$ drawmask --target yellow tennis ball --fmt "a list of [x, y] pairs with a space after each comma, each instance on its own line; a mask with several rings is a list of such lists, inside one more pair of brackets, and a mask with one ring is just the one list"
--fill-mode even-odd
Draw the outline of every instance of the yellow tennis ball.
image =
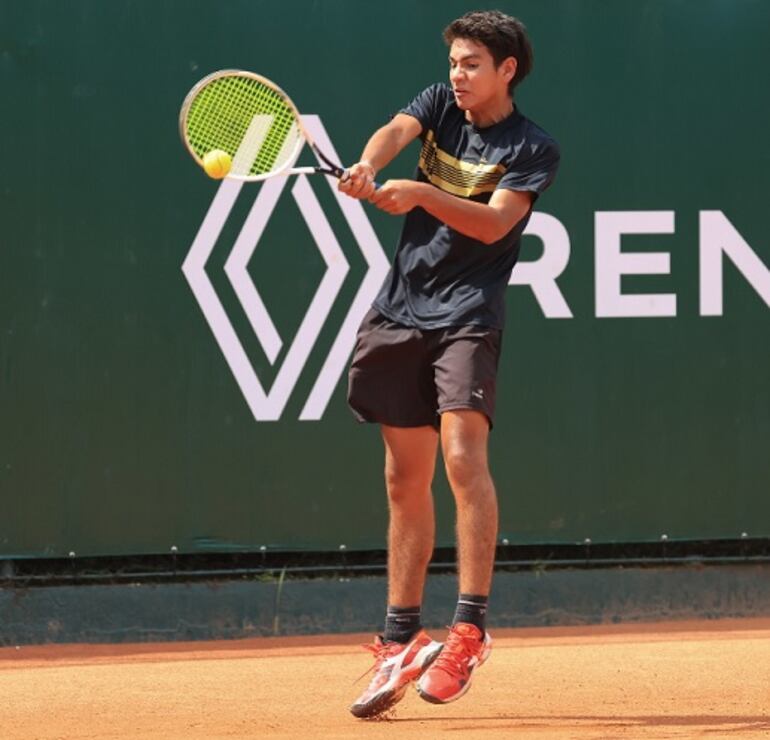
[[231, 168], [232, 160], [229, 154], [222, 150], [216, 149], [208, 152], [203, 158], [203, 167], [206, 173], [212, 178], [217, 179], [221, 179], [227, 175]]

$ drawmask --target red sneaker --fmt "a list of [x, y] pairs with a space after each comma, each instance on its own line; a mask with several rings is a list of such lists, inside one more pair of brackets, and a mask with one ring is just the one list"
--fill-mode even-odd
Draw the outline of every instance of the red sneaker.
[[424, 630], [420, 630], [409, 643], [403, 644], [392, 642], [385, 643], [380, 636], [376, 636], [373, 644], [362, 646], [376, 655], [376, 661], [373, 667], [375, 673], [367, 689], [351, 706], [350, 710], [353, 715], [360, 718], [370, 718], [388, 710], [402, 698], [410, 682], [419, 678], [441, 651], [442, 644], [432, 640]]
[[492, 639], [488, 633], [483, 634], [479, 628], [469, 623], [458, 623], [452, 626], [443, 649], [437, 659], [418, 681], [417, 690], [421, 697], [427, 701], [440, 704], [451, 702], [461, 697], [470, 687], [471, 676], [474, 669], [484, 663], [491, 653]]

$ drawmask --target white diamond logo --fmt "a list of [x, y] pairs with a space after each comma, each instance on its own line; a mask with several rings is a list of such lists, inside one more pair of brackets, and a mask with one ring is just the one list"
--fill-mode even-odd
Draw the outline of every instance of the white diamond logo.
[[[264, 389], [230, 320], [205, 271], [205, 266], [243, 186], [243, 182], [226, 180], [220, 185], [182, 266], [182, 270], [255, 419], [259, 421], [274, 421], [279, 419], [324, 325], [349, 270], [349, 264], [306, 176], [299, 175], [289, 190], [326, 265], [326, 269], [269, 391]], [[322, 418], [332, 394], [343, 372], [354, 343], [356, 329], [380, 287], [388, 268], [388, 262], [361, 204], [337, 191], [335, 177], [326, 177], [327, 182], [367, 264], [367, 271], [345, 316], [300, 415], [300, 420], [318, 420]], [[287, 177], [275, 177], [263, 183], [226, 261], [224, 269], [250, 324], [270, 363], [274, 364], [284, 344], [246, 268], [274, 210], [289, 182]], [[318, 115], [304, 115], [303, 122], [322, 150], [335, 160], [339, 159]]]

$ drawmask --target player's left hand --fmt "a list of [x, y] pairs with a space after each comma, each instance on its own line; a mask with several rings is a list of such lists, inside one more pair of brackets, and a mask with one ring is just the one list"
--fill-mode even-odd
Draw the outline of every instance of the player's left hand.
[[378, 208], [392, 215], [400, 215], [406, 213], [419, 205], [420, 183], [410, 180], [388, 180], [367, 199]]
[[338, 189], [342, 192], [356, 199], [367, 199], [374, 191], [375, 187], [374, 182], [375, 174], [375, 170], [369, 162], [363, 161], [355, 164], [347, 170], [344, 177], [339, 180]]

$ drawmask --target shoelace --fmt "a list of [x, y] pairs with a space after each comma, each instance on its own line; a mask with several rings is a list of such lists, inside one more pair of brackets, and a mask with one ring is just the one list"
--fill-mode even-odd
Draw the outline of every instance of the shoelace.
[[371, 672], [378, 670], [384, 661], [388, 658], [391, 651], [391, 645], [383, 642], [377, 642], [375, 639], [375, 642], [361, 645], [361, 647], [369, 651], [375, 655], [376, 659], [374, 664], [366, 671], [353, 681], [354, 685], [360, 681]]
[[463, 636], [449, 627], [450, 631], [442, 650], [434, 664], [434, 668], [439, 668], [455, 678], [463, 678], [467, 670], [467, 661], [478, 653], [479, 639], [472, 635]]

